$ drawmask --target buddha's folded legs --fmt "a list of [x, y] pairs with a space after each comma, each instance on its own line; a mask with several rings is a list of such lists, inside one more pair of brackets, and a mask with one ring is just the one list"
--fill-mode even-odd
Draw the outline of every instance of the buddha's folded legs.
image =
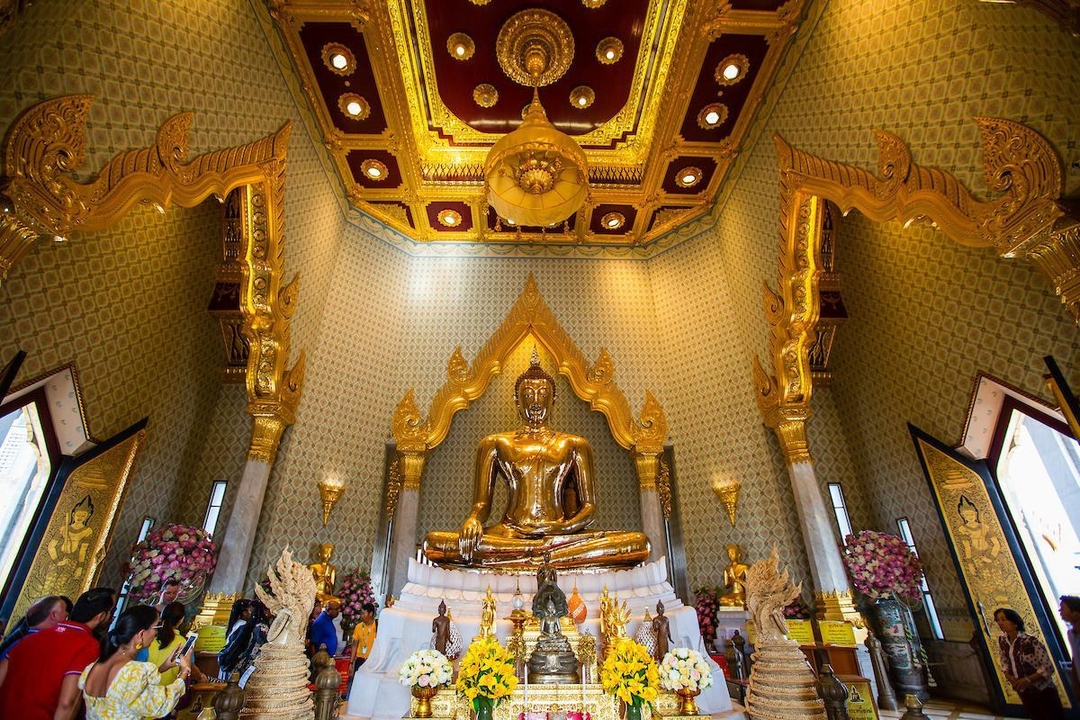
[[517, 569], [534, 569], [542, 565], [544, 553], [550, 553], [551, 564], [558, 568], [587, 567], [632, 566], [646, 561], [650, 553], [649, 541], [643, 533], [635, 532], [600, 532], [545, 537], [537, 539], [502, 536], [485, 533], [473, 554], [471, 562], [466, 563], [461, 556], [458, 543], [459, 534], [455, 532], [430, 532], [424, 540], [424, 555], [435, 563]]

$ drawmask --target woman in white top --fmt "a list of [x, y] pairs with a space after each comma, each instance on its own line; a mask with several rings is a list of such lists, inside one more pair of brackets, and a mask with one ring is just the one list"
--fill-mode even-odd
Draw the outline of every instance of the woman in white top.
[[154, 640], [158, 630], [156, 610], [151, 606], [135, 606], [124, 612], [102, 643], [101, 659], [87, 667], [80, 676], [79, 685], [85, 701], [87, 720], [139, 720], [164, 716], [171, 712], [185, 691], [186, 681], [193, 670], [188, 656], [170, 657], [163, 666], [179, 665], [180, 669], [176, 680], [168, 685], [160, 685], [158, 665], [134, 660], [135, 654]]

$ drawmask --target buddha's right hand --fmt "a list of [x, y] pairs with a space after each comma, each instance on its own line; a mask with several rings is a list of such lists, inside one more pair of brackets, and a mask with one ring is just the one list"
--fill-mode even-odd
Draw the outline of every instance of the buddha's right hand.
[[475, 550], [478, 546], [483, 534], [483, 525], [478, 519], [470, 516], [464, 523], [460, 532], [458, 541], [460, 554], [463, 560], [467, 562], [471, 561]]

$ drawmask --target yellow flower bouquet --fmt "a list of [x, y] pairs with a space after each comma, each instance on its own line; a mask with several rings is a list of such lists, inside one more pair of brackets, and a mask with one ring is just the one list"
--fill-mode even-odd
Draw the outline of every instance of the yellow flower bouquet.
[[659, 679], [658, 671], [655, 661], [642, 645], [628, 638], [617, 638], [607, 653], [601, 669], [601, 681], [605, 691], [614, 695], [626, 704], [628, 720], [633, 715], [640, 716], [641, 706], [647, 702], [651, 708], [658, 695]]
[[518, 682], [515, 672], [513, 656], [504, 649], [495, 638], [489, 636], [472, 642], [460, 664], [456, 686], [458, 694], [468, 699], [479, 718], [490, 717], [492, 707], [511, 695]]

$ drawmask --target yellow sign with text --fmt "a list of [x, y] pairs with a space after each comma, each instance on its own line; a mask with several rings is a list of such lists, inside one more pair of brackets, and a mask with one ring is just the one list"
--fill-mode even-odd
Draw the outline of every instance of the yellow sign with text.
[[815, 639], [813, 629], [812, 621], [805, 619], [787, 619], [786, 623], [788, 627], [788, 638], [794, 640], [798, 641], [800, 645], [807, 645], [811, 646], [815, 645]]
[[818, 623], [822, 641], [823, 644], [828, 645], [844, 647], [856, 647], [857, 643], [855, 639], [853, 627], [849, 621], [827, 621], [823, 620]]
[[839, 678], [848, 689], [849, 693], [847, 704], [847, 709], [850, 720], [880, 720], [871, 690], [869, 680], [864, 678], [855, 678], [850, 675]]

